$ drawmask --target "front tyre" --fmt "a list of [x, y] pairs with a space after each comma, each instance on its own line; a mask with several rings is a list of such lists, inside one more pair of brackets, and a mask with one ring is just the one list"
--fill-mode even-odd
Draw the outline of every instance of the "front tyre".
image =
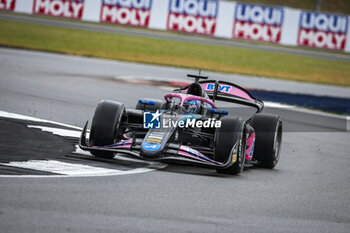
[[254, 158], [260, 162], [259, 165], [262, 167], [271, 169], [275, 167], [279, 161], [281, 148], [282, 138], [282, 122], [279, 116], [272, 114], [256, 114], [251, 121], [251, 126], [254, 128], [256, 135], [254, 154]]
[[[122, 133], [119, 128], [120, 123], [125, 109], [124, 105], [118, 102], [107, 100], [102, 100], [98, 105], [95, 111], [92, 122], [89, 141], [90, 146], [103, 146], [110, 145], [115, 143], [117, 139]], [[95, 151], [91, 152], [94, 156], [104, 158], [114, 158], [114, 152]]]
[[245, 123], [241, 118], [233, 117], [225, 117], [221, 119], [221, 128], [217, 129], [215, 137], [215, 150], [214, 154], [215, 156], [215, 160], [221, 162], [225, 163], [232, 153], [232, 160], [233, 164], [229, 167], [224, 169], [220, 168], [216, 169], [218, 173], [233, 174], [235, 175], [240, 173], [243, 171], [245, 159]]

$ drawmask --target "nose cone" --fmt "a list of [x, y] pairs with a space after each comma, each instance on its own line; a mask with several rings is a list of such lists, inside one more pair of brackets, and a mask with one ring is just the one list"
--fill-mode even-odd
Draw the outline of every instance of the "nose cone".
[[166, 134], [160, 130], [156, 129], [151, 129], [146, 135], [141, 145], [141, 149], [140, 152], [142, 156], [150, 158], [154, 158], [159, 156], [164, 148], [165, 140], [165, 136]]
[[149, 143], [144, 141], [141, 146], [141, 151], [140, 151], [142, 156], [150, 158], [154, 158], [158, 157], [161, 152], [161, 147], [163, 146], [159, 143]]

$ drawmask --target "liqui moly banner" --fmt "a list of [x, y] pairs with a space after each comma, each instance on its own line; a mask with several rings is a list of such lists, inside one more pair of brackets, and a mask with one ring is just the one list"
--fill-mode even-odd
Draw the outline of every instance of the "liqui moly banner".
[[284, 9], [280, 7], [272, 7], [253, 5], [241, 4], [237, 3], [236, 5], [233, 29], [233, 37], [243, 39], [265, 41], [279, 43], [281, 38], [283, 19], [284, 13]]
[[302, 11], [300, 17], [298, 37], [298, 45], [311, 47], [331, 49], [340, 50], [344, 50], [347, 42], [348, 20], [347, 16], [334, 15], [312, 12], [306, 12]]
[[213, 35], [215, 32], [217, 15], [218, 15], [218, 0], [170, 0], [168, 15], [167, 24], [167, 30], [179, 31], [183, 32], [203, 34], [209, 35]]
[[100, 19], [101, 22], [105, 22], [112, 23], [128, 25], [144, 27], [148, 27], [149, 22], [150, 18], [150, 12], [152, 5], [152, 0], [102, 0]]
[[0, 0], [0, 10], [7, 10], [19, 13], [40, 14], [78, 19], [95, 22], [101, 22], [136, 26], [160, 30], [169, 30], [227, 38], [235, 38], [251, 40], [272, 42], [290, 46], [304, 46], [350, 52], [350, 15], [338, 15], [315, 12], [311, 12], [285, 7], [273, 7], [257, 5], [245, 4], [234, 1], [204, 0]]
[[6, 10], [13, 11], [15, 8], [16, 0], [0, 0], [0, 10]]
[[82, 17], [83, 12], [84, 8], [84, 1], [86, 0], [35, 0], [34, 2], [33, 13], [36, 14], [40, 14], [53, 16], [71, 18], [77, 19], [81, 19]]

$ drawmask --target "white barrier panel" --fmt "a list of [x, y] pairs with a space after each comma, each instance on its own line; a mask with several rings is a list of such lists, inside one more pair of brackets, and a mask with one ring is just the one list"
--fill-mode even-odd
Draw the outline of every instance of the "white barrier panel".
[[153, 29], [162, 30], [166, 30], [166, 25], [168, 12], [169, 2], [171, 0], [153, 0], [149, 25], [149, 28]]
[[350, 17], [348, 16], [305, 11], [284, 7], [272, 7], [214, 0], [0, 0], [0, 10], [13, 11], [21, 13], [45, 15], [78, 19], [88, 21], [128, 25], [154, 29], [176, 31], [220, 37], [264, 41], [292, 46], [302, 46], [350, 52]]
[[101, 2], [98, 0], [85, 0], [85, 4], [83, 13], [82, 20], [86, 21], [99, 22], [100, 12], [101, 6]]
[[14, 11], [19, 13], [32, 14], [33, 6], [33, 1], [35, 0], [12, 0], [15, 1], [15, 9]]
[[[347, 33], [348, 31], [347, 36], [347, 41], [345, 50], [346, 52], [350, 52], [350, 23], [348, 23], [348, 28]], [[348, 22], [350, 22], [350, 17], [348, 17]]]
[[218, 14], [216, 27], [215, 36], [220, 37], [228, 38], [232, 38], [233, 21], [234, 17], [236, 3], [234, 2], [225, 2], [221, 1], [223, 2], [219, 2], [219, 14]]
[[299, 25], [298, 20], [295, 20], [300, 18], [300, 10], [298, 10], [290, 8], [284, 8], [284, 18], [282, 26], [283, 29], [282, 32], [280, 43], [286, 45], [293, 46], [297, 46], [297, 42], [296, 39], [298, 35], [298, 31]]

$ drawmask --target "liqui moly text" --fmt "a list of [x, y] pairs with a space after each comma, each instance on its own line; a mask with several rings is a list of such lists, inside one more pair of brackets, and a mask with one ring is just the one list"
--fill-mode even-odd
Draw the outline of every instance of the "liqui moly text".
[[216, 24], [216, 20], [218, 12], [218, 0], [170, 0], [169, 10], [167, 24], [167, 29], [169, 30], [200, 34], [213, 35], [215, 32]]
[[278, 43], [281, 39], [282, 27], [284, 13], [283, 8], [276, 7], [272, 7], [253, 5], [241, 4], [237, 3], [236, 6], [234, 23], [233, 30], [233, 37], [237, 38], [253, 40], [265, 41]]
[[34, 14], [39, 14], [70, 18], [81, 19], [82, 17], [84, 6], [84, 0], [35, 0], [33, 10]]
[[311, 47], [341, 50], [345, 50], [347, 32], [348, 28], [348, 16], [343, 16], [326, 14], [311, 12], [301, 12], [299, 28], [298, 39], [298, 45]]
[[104, 22], [127, 25], [143, 27], [148, 27], [149, 22], [150, 18], [150, 12], [152, 5], [152, 0], [102, 0], [102, 4], [100, 18], [100, 22]]

